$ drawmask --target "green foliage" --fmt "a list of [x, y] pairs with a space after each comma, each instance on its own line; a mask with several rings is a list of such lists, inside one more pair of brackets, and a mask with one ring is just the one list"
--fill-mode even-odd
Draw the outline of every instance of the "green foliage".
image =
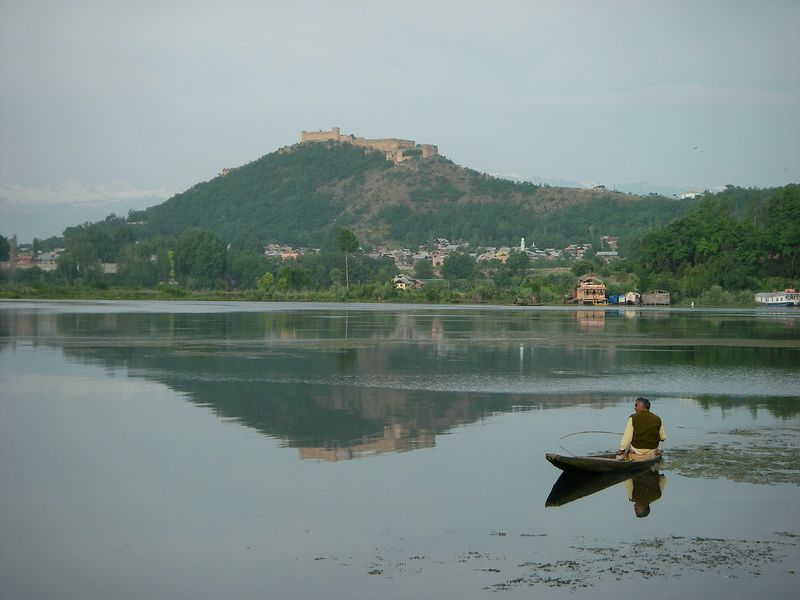
[[[747, 197], [739, 188], [729, 187], [725, 192], [716, 196], [708, 195], [684, 217], [646, 234], [633, 248], [634, 261], [644, 287], [656, 286], [659, 280], [668, 279], [688, 297], [693, 297], [717, 286], [725, 290], [741, 290], [759, 288], [759, 280], [771, 275], [778, 275], [790, 279], [800, 276], [800, 186], [791, 185], [766, 192], [752, 190]], [[749, 198], [747, 211], [741, 208]]]
[[594, 265], [590, 262], [585, 260], [581, 260], [574, 263], [570, 268], [571, 271], [575, 277], [579, 277], [586, 274], [594, 271]]
[[359, 247], [359, 243], [354, 233], [348, 229], [340, 229], [336, 237], [339, 248], [345, 255], [350, 254], [356, 251]]
[[777, 190], [770, 198], [764, 210], [764, 226], [763, 237], [765, 244], [769, 251], [765, 261], [768, 273], [793, 278], [800, 276], [800, 185], [794, 184]]
[[256, 288], [268, 269], [268, 263], [263, 254], [231, 249], [227, 255], [227, 266], [226, 271], [230, 277], [235, 287], [242, 289], [251, 289]]
[[225, 269], [226, 259], [226, 247], [220, 238], [212, 232], [194, 228], [183, 233], [177, 240], [175, 246], [175, 264], [176, 276], [179, 281], [184, 281], [187, 287], [213, 288]]
[[434, 277], [432, 262], [426, 259], [422, 259], [424, 260], [417, 261], [414, 266], [414, 272], [416, 277], [420, 279], [426, 279]]
[[[676, 201], [658, 197], [622, 200], [603, 197], [553, 211], [539, 213], [531, 209], [540, 201], [538, 187], [522, 199], [488, 202], [463, 200], [458, 203], [436, 203], [426, 206], [424, 211], [400, 204], [386, 206], [372, 218], [373, 227], [385, 222], [389, 227], [388, 237], [409, 246], [441, 236], [451, 239], [464, 239], [477, 246], [494, 246], [506, 244], [524, 237], [535, 242], [538, 247], [564, 247], [568, 244], [587, 241], [598, 247], [599, 235], [608, 234], [631, 239], [683, 215], [694, 205], [694, 201]], [[514, 192], [526, 187], [507, 182]]]
[[459, 190], [448, 180], [440, 176], [421, 188], [410, 190], [409, 197], [412, 202], [433, 201], [452, 201], [457, 200], [464, 194]]
[[257, 286], [259, 290], [265, 291], [273, 286], [274, 282], [274, 275], [270, 272], [266, 272], [259, 278]]
[[[93, 224], [87, 223], [73, 227], [68, 227], [64, 232], [64, 244], [67, 250], [76, 254], [76, 260], [82, 265], [86, 265], [87, 258], [92, 262], [116, 262], [120, 251], [125, 246], [133, 242], [135, 237], [133, 228], [124, 218], [111, 214], [104, 220]], [[37, 240], [37, 245], [43, 246], [50, 245]]]
[[119, 284], [128, 287], [154, 287], [160, 282], [174, 279], [174, 260], [170, 261], [170, 253], [175, 254], [169, 248], [170, 241], [163, 238], [157, 238], [152, 240], [129, 245], [123, 248], [119, 253], [117, 275]]
[[472, 177], [471, 183], [474, 190], [481, 194], [485, 194], [496, 199], [504, 199], [515, 192], [519, 192], [529, 195], [535, 194], [539, 190], [540, 186], [529, 182], [514, 182], [506, 179], [498, 178], [485, 174], [481, 174], [468, 168], [468, 171]]
[[289, 263], [283, 265], [279, 270], [277, 279], [279, 288], [284, 291], [289, 290], [297, 290], [306, 289], [310, 286], [311, 274], [309, 270], [296, 264]]
[[0, 261], [8, 261], [10, 252], [10, 244], [7, 238], [1, 235], [0, 236]]
[[61, 280], [62, 285], [70, 285], [74, 282], [78, 275], [77, 262], [71, 253], [63, 252], [56, 260], [56, 273]]
[[469, 280], [474, 278], [476, 273], [476, 263], [473, 257], [464, 253], [456, 252], [447, 256], [444, 261], [442, 267], [442, 274], [445, 279], [452, 280], [458, 279], [465, 280]]
[[511, 275], [516, 276], [523, 274], [530, 265], [530, 259], [526, 252], [518, 251], [511, 251], [509, 254], [505, 265]]
[[164, 296], [168, 298], [183, 298], [187, 296], [187, 291], [179, 286], [165, 283], [161, 283], [158, 287], [159, 292]]
[[234, 170], [230, 174], [199, 184], [159, 205], [136, 214], [136, 219], [146, 221], [141, 236], [160, 234], [176, 236], [188, 226], [199, 227], [214, 232], [226, 241], [235, 243], [253, 240], [267, 240], [317, 248], [329, 224], [342, 214], [344, 207], [335, 201], [332, 193], [327, 190], [340, 182], [344, 183], [369, 171], [385, 169], [391, 165], [380, 152], [365, 152], [348, 144], [334, 145], [318, 143], [297, 146], [287, 153], [275, 152]]

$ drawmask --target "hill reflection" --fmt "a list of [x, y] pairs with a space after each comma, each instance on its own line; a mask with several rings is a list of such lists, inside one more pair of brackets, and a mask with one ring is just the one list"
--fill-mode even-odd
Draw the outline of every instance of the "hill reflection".
[[[7, 345], [22, 341], [61, 348], [70, 361], [95, 364], [165, 384], [224, 419], [234, 421], [298, 449], [300, 457], [335, 461], [382, 453], [434, 447], [438, 435], [494, 414], [528, 409], [584, 405], [596, 408], [617, 403], [619, 377], [629, 377], [635, 386], [641, 384], [643, 370], [712, 366], [717, 369], [759, 365], [793, 370], [798, 360], [798, 348], [787, 345], [783, 327], [751, 320], [724, 324], [662, 312], [657, 319], [632, 319], [629, 313], [595, 312], [588, 319], [579, 312], [449, 311], [351, 311], [172, 313], [83, 312], [79, 313], [0, 310], [0, 340]], [[787, 416], [800, 412], [796, 402], [702, 395], [703, 406], [741, 404]]]

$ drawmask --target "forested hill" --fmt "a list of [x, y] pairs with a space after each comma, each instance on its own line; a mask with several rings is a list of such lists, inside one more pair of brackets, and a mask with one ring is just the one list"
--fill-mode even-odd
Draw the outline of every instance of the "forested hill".
[[154, 207], [129, 215], [129, 222], [140, 222], [136, 237], [144, 239], [159, 235], [176, 237], [191, 226], [216, 232], [223, 240], [239, 245], [272, 242], [301, 246], [318, 246], [331, 227], [348, 227], [367, 245], [385, 244], [412, 247], [437, 237], [465, 240], [475, 245], [514, 245], [523, 237], [541, 247], [593, 240], [604, 234], [619, 236], [623, 242], [684, 215], [695, 202], [672, 200], [655, 196], [642, 197], [614, 192], [547, 187], [495, 178], [457, 165], [441, 156], [430, 159], [415, 158], [398, 165], [384, 159], [384, 154], [337, 143], [300, 144], [270, 154], [183, 192]]

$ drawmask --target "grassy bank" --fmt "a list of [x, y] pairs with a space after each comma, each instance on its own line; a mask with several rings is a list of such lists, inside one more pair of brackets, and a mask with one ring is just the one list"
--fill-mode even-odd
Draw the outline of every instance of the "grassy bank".
[[[334, 288], [323, 290], [189, 290], [181, 287], [167, 286], [151, 289], [76, 287], [51, 286], [43, 287], [8, 286], [0, 288], [0, 299], [73, 300], [167, 300], [210, 301], [315, 302], [350, 303], [369, 302], [386, 303], [520, 305], [564, 305], [563, 296], [538, 298], [532, 294], [519, 295], [516, 291], [493, 288], [489, 286], [471, 286], [460, 289], [445, 286], [429, 287], [418, 290], [397, 290], [389, 285], [372, 284], [348, 288]], [[755, 307], [754, 294], [750, 291], [727, 291], [715, 286], [694, 298], [685, 298], [672, 306], [720, 307]]]

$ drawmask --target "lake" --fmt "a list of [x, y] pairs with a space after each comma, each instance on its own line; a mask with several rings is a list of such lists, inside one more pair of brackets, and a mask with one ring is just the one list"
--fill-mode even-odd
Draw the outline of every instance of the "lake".
[[[800, 559], [800, 315], [798, 309], [688, 309], [363, 305], [258, 303], [1, 301], [0, 322], [0, 597], [45, 599], [238, 598], [617, 598], [632, 593], [654, 598], [710, 598], [795, 597]], [[596, 490], [558, 484], [560, 472], [544, 460], [544, 453], [579, 454], [615, 449], [636, 396], [648, 396], [669, 434], [658, 470]], [[650, 514], [637, 518], [634, 505], [645, 505]]]

